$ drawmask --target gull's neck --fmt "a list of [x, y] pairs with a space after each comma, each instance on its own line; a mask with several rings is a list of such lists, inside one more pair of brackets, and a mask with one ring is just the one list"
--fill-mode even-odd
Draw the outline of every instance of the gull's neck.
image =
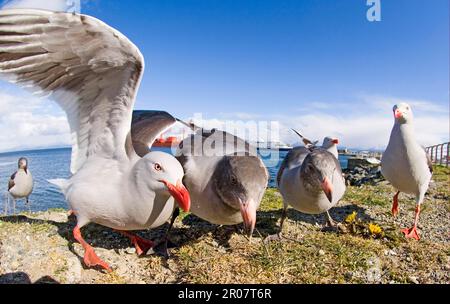
[[395, 123], [392, 134], [393, 132], [394, 136], [396, 135], [400, 135], [403, 139], [408, 140], [414, 140], [415, 138], [414, 128], [412, 123], [403, 123], [395, 122]]

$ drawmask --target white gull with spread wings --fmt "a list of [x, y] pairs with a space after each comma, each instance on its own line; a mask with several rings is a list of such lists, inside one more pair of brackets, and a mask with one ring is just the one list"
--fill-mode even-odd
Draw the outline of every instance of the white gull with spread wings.
[[[72, 147], [71, 168], [72, 177], [68, 180], [54, 181], [61, 187], [77, 219], [77, 225], [74, 231], [74, 238], [80, 242], [85, 250], [84, 262], [89, 266], [99, 266], [110, 271], [109, 266], [96, 255], [93, 249], [82, 238], [80, 228], [91, 222], [97, 223], [120, 231], [131, 238], [139, 253], [149, 249], [153, 243], [125, 231], [156, 227], [165, 223], [170, 217], [175, 207], [174, 197], [182, 209], [188, 210], [190, 203], [189, 194], [181, 182], [184, 174], [183, 168], [172, 155], [154, 151], [142, 158], [137, 155], [132, 145], [130, 131], [134, 102], [144, 69], [143, 57], [136, 46], [120, 33], [97, 19], [83, 15], [35, 10], [0, 10], [0, 76], [32, 91], [55, 100], [67, 114], [73, 141]], [[145, 134], [147, 142], [151, 142], [161, 130]]]

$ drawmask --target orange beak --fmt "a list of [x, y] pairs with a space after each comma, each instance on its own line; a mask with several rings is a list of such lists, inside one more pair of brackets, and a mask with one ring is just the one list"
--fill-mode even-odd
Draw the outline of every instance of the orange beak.
[[189, 212], [191, 202], [189, 193], [185, 186], [184, 186], [180, 180], [177, 183], [177, 185], [174, 185], [165, 180], [161, 180], [161, 182], [165, 184], [168, 189], [169, 192], [174, 198], [183, 211], [188, 212]]
[[241, 202], [240, 206], [241, 214], [243, 219], [244, 225], [244, 229], [250, 237], [253, 233], [256, 223], [256, 203], [252, 200], [250, 200], [245, 202]]
[[338, 145], [339, 144], [339, 140], [338, 139], [334, 139], [333, 138], [332, 143]]
[[398, 119], [402, 117], [403, 115], [401, 111], [397, 109], [394, 111], [394, 115], [396, 119]]
[[332, 198], [333, 186], [329, 179], [326, 177], [325, 177], [321, 184], [321, 186], [325, 194], [330, 202], [330, 203], [332, 202]]

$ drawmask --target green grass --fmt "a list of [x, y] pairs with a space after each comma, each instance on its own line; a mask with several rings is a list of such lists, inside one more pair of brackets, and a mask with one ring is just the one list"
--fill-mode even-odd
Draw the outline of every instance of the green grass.
[[379, 189], [380, 186], [372, 186], [366, 185], [362, 187], [348, 187], [345, 195], [343, 199], [345, 201], [347, 201], [357, 205], [362, 204], [369, 206], [373, 205], [380, 206], [388, 206], [391, 202], [386, 196], [386, 192]]
[[68, 210], [63, 208], [52, 208], [48, 209], [48, 212], [53, 213], [51, 212], [59, 213], [63, 213], [68, 212]]
[[450, 167], [440, 166], [433, 166], [433, 179], [436, 181], [445, 181], [450, 182]]
[[[426, 241], [406, 240], [395, 223], [370, 221], [381, 226], [386, 236], [376, 239], [366, 233], [368, 221], [363, 218], [357, 220], [358, 230], [346, 233], [324, 232], [318, 227], [306, 221], [301, 222], [296, 216], [298, 212], [290, 212], [289, 217], [284, 227], [283, 233], [289, 240], [265, 244], [256, 232], [254, 239], [250, 240], [238, 232], [232, 232], [226, 241], [224, 231], [233, 229], [229, 227], [219, 227], [215, 230], [203, 231], [195, 224], [183, 226], [184, 231], [178, 235], [178, 240], [183, 239], [172, 251], [171, 269], [175, 272], [173, 281], [179, 283], [369, 283], [371, 270], [375, 268], [379, 271], [383, 282], [391, 282], [410, 283], [410, 275], [416, 276], [423, 282], [445, 282], [443, 267], [449, 264], [450, 248], [448, 241], [443, 243]], [[365, 209], [390, 213], [391, 202], [394, 191], [391, 186], [383, 183], [376, 186], [348, 187], [343, 202], [354, 204]], [[277, 189], [267, 189], [259, 209], [257, 226], [264, 238], [267, 234], [277, 232], [283, 204], [282, 198]], [[8, 235], [17, 231], [22, 234], [33, 233], [46, 235], [49, 231], [55, 231], [56, 227], [45, 223], [27, 225], [23, 222], [14, 223], [2, 221], [0, 216], [0, 235]], [[450, 169], [436, 166], [434, 177], [436, 184], [429, 194], [429, 199], [436, 199], [438, 203], [450, 204], [448, 198]], [[159, 256], [149, 256], [138, 260], [148, 273], [148, 278], [160, 277], [163, 269], [168, 269], [168, 262]], [[98, 274], [93, 282], [102, 283], [124, 283], [128, 280], [113, 274]], [[93, 225], [86, 232], [92, 235], [92, 241], [103, 236], [103, 228]], [[50, 237], [41, 237], [49, 248], [53, 248], [52, 242], [61, 242], [60, 235], [56, 234]], [[53, 274], [63, 282], [68, 267], [63, 263]], [[414, 208], [414, 199], [405, 195], [401, 199], [409, 204], [408, 208]], [[435, 207], [424, 203], [423, 212], [433, 212]], [[182, 218], [188, 214], [182, 213], [175, 224], [179, 229], [182, 224]], [[432, 278], [436, 273], [440, 273], [440, 279]], [[395, 255], [385, 253], [391, 250], [395, 251]], [[50, 212], [67, 212], [59, 209]]]
[[268, 189], [267, 189], [263, 198], [261, 204], [260, 210], [265, 212], [270, 211], [277, 211], [283, 209], [283, 202], [281, 194], [280, 194], [276, 188], [270, 188]]
[[[258, 252], [254, 257], [253, 262], [256, 267], [264, 269], [269, 274], [275, 278], [283, 277], [294, 283], [333, 283], [336, 281], [340, 283], [344, 282], [349, 279], [345, 277], [348, 272], [362, 271], [365, 272], [369, 266], [368, 261], [381, 253], [382, 246], [376, 242], [361, 239], [354, 236], [315, 232], [307, 235], [303, 238], [301, 242], [280, 242], [271, 244], [267, 246], [267, 250], [260, 248]], [[361, 279], [353, 278], [355, 283], [361, 282]]]

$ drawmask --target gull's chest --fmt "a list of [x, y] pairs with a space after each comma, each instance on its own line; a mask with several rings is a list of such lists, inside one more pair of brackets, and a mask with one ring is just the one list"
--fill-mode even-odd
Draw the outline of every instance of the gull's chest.
[[30, 172], [26, 173], [24, 171], [20, 170], [20, 171], [16, 173], [14, 180], [15, 185], [14, 186], [14, 187], [10, 189], [10, 192], [13, 196], [18, 198], [23, 197], [29, 196], [31, 194], [33, 187], [33, 180], [32, 176]]
[[431, 177], [427, 163], [426, 155], [422, 148], [417, 143], [406, 141], [401, 135], [396, 138], [391, 140], [382, 158], [381, 167], [383, 176], [399, 191], [412, 194], [418, 194], [420, 190], [421, 185], [428, 183]]

